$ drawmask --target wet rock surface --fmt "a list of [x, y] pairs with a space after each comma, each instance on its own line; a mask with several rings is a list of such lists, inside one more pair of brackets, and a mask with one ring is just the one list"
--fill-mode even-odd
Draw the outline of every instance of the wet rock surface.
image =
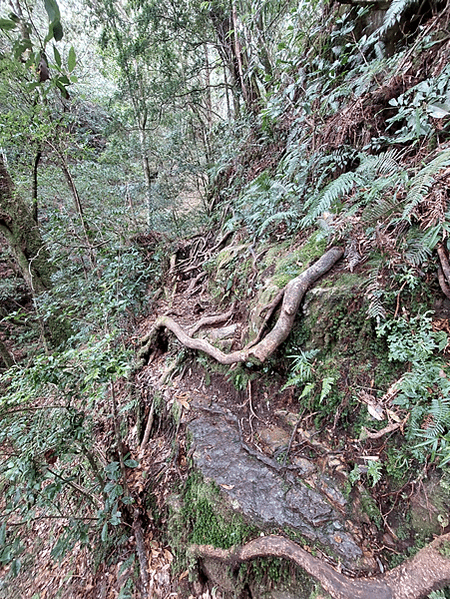
[[[363, 553], [356, 540], [348, 531], [344, 516], [329, 500], [330, 493], [325, 490], [326, 495], [309, 487], [300, 477], [302, 468], [296, 469], [295, 465], [285, 468], [275, 460], [256, 452], [242, 441], [237, 420], [232, 414], [207, 412], [188, 423], [194, 445], [194, 461], [205, 477], [214, 480], [228, 497], [233, 508], [240, 511], [253, 522], [262, 527], [291, 528], [311, 541], [320, 543], [326, 551], [333, 555], [348, 569], [361, 568], [363, 557]], [[337, 505], [342, 507], [343, 497], [336, 491], [338, 495]]]

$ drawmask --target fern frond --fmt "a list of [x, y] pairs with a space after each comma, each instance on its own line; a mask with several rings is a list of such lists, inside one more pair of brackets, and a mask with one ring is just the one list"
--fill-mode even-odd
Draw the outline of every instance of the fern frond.
[[432, 400], [429, 410], [429, 420], [426, 428], [416, 431], [418, 435], [428, 439], [434, 439], [444, 434], [450, 425], [450, 398], [437, 397]]
[[382, 25], [372, 33], [362, 45], [362, 48], [374, 47], [378, 59], [385, 55], [384, 46], [384, 37], [387, 31], [393, 27], [401, 18], [405, 10], [409, 7], [417, 4], [419, 0], [393, 0], [385, 14]]
[[374, 223], [382, 223], [392, 219], [397, 212], [398, 215], [399, 207], [399, 203], [395, 195], [388, 195], [380, 201], [369, 204], [362, 215], [362, 220], [364, 224], [371, 225]]
[[392, 2], [386, 13], [384, 17], [383, 24], [379, 29], [377, 33], [382, 35], [392, 27], [400, 20], [402, 15], [407, 8], [414, 5], [418, 3], [418, 0], [392, 0]]
[[369, 318], [373, 318], [378, 322], [386, 317], [386, 311], [383, 304], [381, 300], [381, 293], [374, 293], [369, 296], [370, 298], [370, 302], [367, 310], [367, 314]]
[[265, 219], [258, 231], [257, 234], [258, 237], [263, 235], [270, 225], [277, 224], [281, 222], [291, 222], [298, 218], [298, 214], [296, 210], [291, 209], [274, 214]]
[[412, 212], [423, 200], [428, 193], [435, 180], [435, 176], [442, 169], [450, 166], [450, 149], [447, 149], [440, 154], [433, 160], [418, 172], [412, 180], [411, 185], [406, 198], [406, 203], [402, 217], [404, 220], [409, 219]]
[[331, 391], [335, 381], [335, 377], [325, 377], [322, 382], [322, 388], [319, 400], [319, 403], [322, 403], [325, 398], [329, 395]]
[[386, 317], [386, 311], [382, 301], [384, 290], [380, 283], [379, 274], [380, 276], [380, 266], [371, 269], [369, 281], [367, 288], [366, 297], [370, 303], [367, 309], [367, 314], [369, 318], [374, 318], [378, 323]]
[[400, 170], [400, 160], [401, 152], [395, 149], [391, 149], [384, 153], [380, 155], [379, 161], [376, 165], [376, 170], [378, 174], [386, 176], [391, 174], [396, 173]]
[[409, 241], [407, 250], [406, 250], [404, 255], [406, 262], [414, 266], [418, 266], [422, 264], [429, 258], [431, 254], [431, 250], [423, 244], [423, 237], [417, 236], [417, 237]]
[[302, 221], [302, 226], [310, 226], [316, 218], [326, 212], [330, 211], [334, 203], [341, 199], [351, 191], [354, 186], [362, 183], [361, 176], [355, 172], [342, 173], [343, 174], [335, 180], [333, 181], [317, 196], [313, 200], [307, 214]]

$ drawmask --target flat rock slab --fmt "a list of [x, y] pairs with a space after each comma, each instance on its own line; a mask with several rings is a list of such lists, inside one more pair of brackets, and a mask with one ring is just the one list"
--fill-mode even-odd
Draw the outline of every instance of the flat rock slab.
[[228, 497], [233, 508], [241, 511], [248, 518], [260, 526], [289, 527], [310, 540], [321, 544], [345, 566], [351, 569], [364, 567], [363, 553], [356, 541], [346, 529], [345, 519], [321, 493], [308, 487], [293, 471], [286, 471], [275, 462], [263, 456], [259, 460], [241, 441], [237, 426], [231, 419], [218, 414], [207, 414], [190, 422], [188, 427], [193, 437], [194, 447], [194, 460], [196, 465], [206, 478], [214, 480]]

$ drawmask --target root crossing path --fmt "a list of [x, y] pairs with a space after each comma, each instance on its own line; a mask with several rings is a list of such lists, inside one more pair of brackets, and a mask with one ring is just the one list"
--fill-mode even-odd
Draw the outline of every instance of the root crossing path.
[[148, 336], [144, 339], [145, 345], [141, 350], [138, 358], [146, 353], [153, 344], [161, 328], [165, 328], [171, 331], [183, 345], [190, 349], [202, 351], [222, 364], [228, 365], [245, 362], [264, 363], [288, 337], [292, 329], [299, 306], [306, 292], [312, 284], [332, 268], [343, 255], [344, 249], [337, 247], [332, 247], [320, 259], [298, 276], [290, 281], [283, 290], [283, 297], [280, 314], [274, 327], [265, 337], [254, 345], [250, 345], [240, 350], [227, 354], [223, 352], [204, 339], [197, 339], [188, 334], [178, 323], [168, 316], [158, 318]]

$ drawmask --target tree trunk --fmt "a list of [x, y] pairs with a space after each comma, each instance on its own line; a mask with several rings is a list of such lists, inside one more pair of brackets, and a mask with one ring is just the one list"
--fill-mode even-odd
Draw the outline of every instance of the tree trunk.
[[211, 7], [209, 11], [209, 15], [216, 37], [217, 41], [216, 45], [219, 56], [231, 75], [235, 113], [238, 114], [239, 110], [239, 95], [241, 95], [246, 107], [249, 112], [258, 112], [260, 108], [260, 93], [253, 74], [248, 73], [248, 64], [249, 64], [247, 52], [242, 46], [239, 40], [238, 33], [237, 11], [233, 2], [229, 12], [225, 11], [224, 7], [218, 3], [211, 3]]
[[[13, 184], [6, 168], [3, 158], [0, 155], [0, 232], [3, 233], [28, 287], [34, 298], [51, 289], [51, 275], [53, 271], [49, 255], [31, 211], [21, 197], [14, 193]], [[58, 345], [66, 340], [69, 334], [69, 328], [55, 317], [50, 317], [45, 324], [53, 344]]]
[[34, 160], [33, 169], [32, 194], [32, 215], [35, 222], [38, 223], [38, 167], [42, 154], [41, 150], [38, 149]]
[[3, 341], [0, 338], [0, 357], [4, 364], [6, 368], [9, 368], [13, 366], [15, 362], [14, 358]]
[[151, 170], [146, 147], [147, 143], [145, 128], [140, 126], [139, 131], [140, 148], [143, 168], [145, 178], [146, 190], [147, 219], [147, 225], [149, 230], [151, 230], [153, 226], [153, 222], [154, 204], [152, 196], [152, 183], [155, 177]]
[[36, 223], [28, 207], [22, 199], [14, 193], [13, 185], [3, 160], [0, 156], [0, 230], [4, 235], [16, 260], [22, 274], [34, 296], [50, 289], [52, 269], [49, 261], [49, 257]]
[[93, 267], [95, 264], [95, 259], [92, 247], [90, 241], [90, 230], [85, 218], [81, 200], [74, 180], [63, 155], [60, 153], [61, 165], [62, 169], [68, 185], [71, 191], [77, 213], [78, 213], [81, 223], [89, 257], [90, 262]]

